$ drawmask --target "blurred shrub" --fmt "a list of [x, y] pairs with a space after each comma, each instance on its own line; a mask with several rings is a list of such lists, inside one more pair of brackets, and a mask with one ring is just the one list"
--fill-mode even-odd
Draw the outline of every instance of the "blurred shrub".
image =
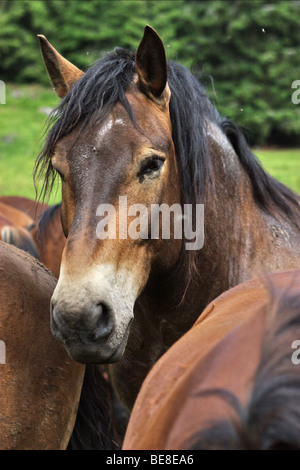
[[[150, 24], [156, 29], [164, 41], [169, 58], [183, 63], [196, 73], [202, 71], [204, 81], [220, 112], [248, 129], [251, 144], [280, 144], [286, 146], [300, 145], [300, 105], [294, 105], [291, 100], [291, 83], [300, 77], [300, 1], [281, 1], [271, 2], [259, 0], [254, 1], [146, 1], [49, 1], [4, 1], [0, 2], [0, 79], [17, 83], [36, 82], [49, 84], [40, 55], [36, 34], [44, 34], [57, 50], [80, 68], [85, 69], [106, 52], [117, 46], [128, 47], [135, 50], [141, 38], [145, 24]], [[209, 77], [213, 77], [213, 87]]]

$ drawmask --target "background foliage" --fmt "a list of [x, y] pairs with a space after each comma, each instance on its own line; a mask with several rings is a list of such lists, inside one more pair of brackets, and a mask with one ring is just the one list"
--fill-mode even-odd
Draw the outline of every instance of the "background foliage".
[[251, 144], [294, 146], [300, 144], [300, 105], [293, 104], [291, 100], [293, 80], [300, 79], [300, 1], [189, 1], [185, 0], [171, 1], [55, 1], [0, 1], [0, 79], [8, 82], [49, 84], [40, 55], [36, 34], [44, 34], [60, 53], [84, 70], [99, 57], [116, 46], [128, 47], [135, 50], [142, 36], [145, 24], [151, 24], [161, 36], [166, 46], [168, 57], [190, 67], [196, 72], [202, 70], [204, 82], [219, 111], [247, 129]]

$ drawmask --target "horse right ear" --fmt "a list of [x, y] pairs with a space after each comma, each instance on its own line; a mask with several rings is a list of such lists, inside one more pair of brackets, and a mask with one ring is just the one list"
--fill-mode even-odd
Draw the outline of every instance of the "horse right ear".
[[154, 29], [147, 25], [144, 31], [144, 35], [138, 47], [135, 58], [136, 65], [136, 69], [138, 76], [138, 85], [145, 94], [159, 105], [165, 106], [169, 103], [170, 97], [170, 91], [167, 82], [167, 61], [164, 46], [162, 40]]
[[85, 73], [79, 69], [70, 62], [60, 55], [56, 50], [48, 41], [44, 35], [38, 35], [41, 50], [44, 62], [49, 76], [55, 91], [60, 98], [63, 98], [70, 90], [73, 84], [81, 78]]

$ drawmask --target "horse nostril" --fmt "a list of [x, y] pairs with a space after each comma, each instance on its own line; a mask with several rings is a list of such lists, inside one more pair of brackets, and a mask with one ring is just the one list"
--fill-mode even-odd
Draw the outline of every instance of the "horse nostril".
[[99, 302], [96, 306], [97, 312], [98, 317], [94, 333], [93, 334], [94, 338], [96, 339], [108, 337], [110, 335], [114, 328], [114, 317], [112, 312], [110, 308], [107, 304], [103, 302]]
[[59, 339], [63, 339], [66, 341], [75, 334], [82, 340], [84, 341], [84, 337], [90, 341], [101, 340], [106, 338], [110, 335], [114, 328], [115, 324], [113, 311], [106, 303], [102, 302], [90, 305], [81, 311], [72, 310], [71, 308], [67, 309], [61, 309], [57, 301], [51, 300], [50, 304], [51, 318], [51, 330], [54, 336]]

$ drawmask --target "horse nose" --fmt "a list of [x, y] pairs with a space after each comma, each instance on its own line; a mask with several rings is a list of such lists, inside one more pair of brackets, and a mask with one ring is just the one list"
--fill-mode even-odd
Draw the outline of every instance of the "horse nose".
[[62, 308], [59, 303], [52, 299], [51, 302], [51, 326], [54, 336], [61, 340], [67, 340], [70, 335], [74, 336], [77, 332], [79, 336], [84, 335], [86, 340], [93, 341], [107, 338], [112, 333], [115, 324], [112, 310], [108, 304], [100, 301], [96, 304], [85, 307], [80, 310], [76, 304], [76, 311], [74, 312], [71, 307], [66, 306]]

